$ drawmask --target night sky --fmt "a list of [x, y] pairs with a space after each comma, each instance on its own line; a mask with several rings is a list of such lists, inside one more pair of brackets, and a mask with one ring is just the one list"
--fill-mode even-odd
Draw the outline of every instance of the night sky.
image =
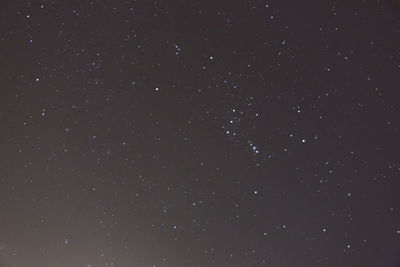
[[52, 1], [2, 0], [0, 7], [0, 267], [7, 267], [281, 267], [369, 267], [400, 267], [400, 3], [389, 0], [339, 1], [183, 0], [91, 0]]

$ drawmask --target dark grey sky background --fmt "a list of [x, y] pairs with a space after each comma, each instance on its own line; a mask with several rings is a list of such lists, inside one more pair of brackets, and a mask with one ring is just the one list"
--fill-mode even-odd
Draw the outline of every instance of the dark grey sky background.
[[212, 1], [41, 1], [5, 0], [0, 6], [0, 267], [101, 267], [208, 267], [305, 266], [309, 267], [400, 266], [400, 181], [399, 142], [400, 112], [399, 100], [400, 64], [400, 5], [395, 1]]

